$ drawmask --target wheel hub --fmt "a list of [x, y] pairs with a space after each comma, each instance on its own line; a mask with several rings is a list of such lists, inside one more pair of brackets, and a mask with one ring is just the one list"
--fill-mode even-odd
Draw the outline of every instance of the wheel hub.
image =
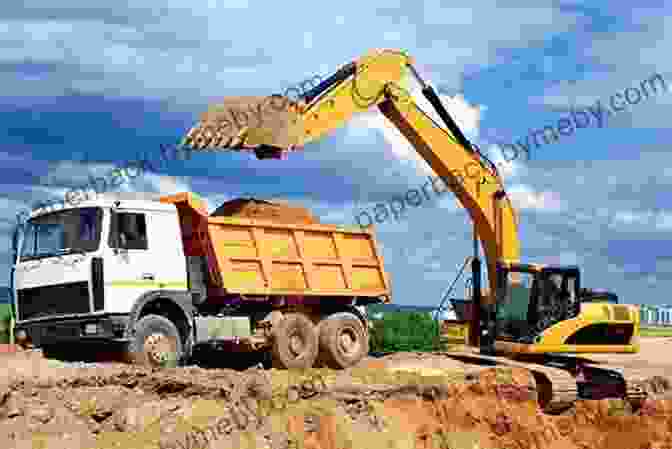
[[162, 365], [167, 361], [174, 350], [173, 345], [168, 337], [160, 333], [154, 333], [146, 337], [144, 344], [144, 351], [152, 365]]
[[289, 340], [289, 348], [295, 358], [299, 356], [304, 352], [305, 347], [304, 343], [301, 337], [297, 334], [293, 334]]
[[356, 353], [359, 349], [360, 344], [357, 339], [352, 330], [348, 329], [344, 329], [339, 335], [338, 340], [339, 348], [345, 353], [349, 355]]

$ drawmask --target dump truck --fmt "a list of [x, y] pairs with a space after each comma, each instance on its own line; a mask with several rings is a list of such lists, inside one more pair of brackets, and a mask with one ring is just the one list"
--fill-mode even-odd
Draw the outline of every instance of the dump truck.
[[28, 220], [17, 227], [16, 252], [13, 281], [16, 313], [16, 339], [21, 344], [41, 347], [47, 357], [59, 354], [74, 343], [103, 343], [116, 345], [131, 362], [159, 366], [186, 362], [199, 347], [241, 352], [261, 352], [275, 366], [292, 370], [321, 365], [338, 369], [354, 365], [368, 352], [369, 340], [366, 304], [392, 301], [389, 281], [372, 227], [366, 229], [322, 224], [304, 214], [285, 214], [284, 220], [273, 220], [280, 205], [264, 216], [257, 205], [242, 207], [235, 200], [209, 215], [206, 202], [191, 192], [165, 196], [115, 193], [96, 195], [75, 205], [63, 203], [32, 211]]

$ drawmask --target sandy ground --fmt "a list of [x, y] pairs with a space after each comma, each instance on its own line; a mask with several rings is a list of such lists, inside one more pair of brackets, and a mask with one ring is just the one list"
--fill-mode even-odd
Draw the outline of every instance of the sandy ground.
[[[279, 448], [330, 449], [362, 448], [539, 449], [607, 449], [672, 448], [672, 400], [648, 400], [640, 410], [633, 410], [623, 401], [579, 401], [575, 407], [560, 416], [544, 415], [537, 407], [533, 379], [523, 370], [482, 369], [474, 371], [456, 361], [437, 355], [396, 354], [380, 359], [368, 358], [355, 368], [337, 372], [319, 368], [298, 374], [275, 370], [190, 367], [154, 370], [112, 363], [84, 364], [43, 359], [39, 352], [0, 355], [0, 448], [116, 448]], [[651, 338], [642, 340], [642, 351], [636, 355], [613, 355], [593, 357], [649, 369], [653, 375], [672, 377], [671, 339]]]

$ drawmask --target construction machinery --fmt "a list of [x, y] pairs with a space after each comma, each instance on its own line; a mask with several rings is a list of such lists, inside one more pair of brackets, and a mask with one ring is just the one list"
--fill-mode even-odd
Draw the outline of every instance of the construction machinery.
[[365, 306], [371, 302], [390, 302], [390, 286], [372, 230], [321, 224], [295, 208], [266, 202], [231, 200], [209, 215], [206, 203], [194, 194], [188, 192], [166, 196], [146, 194], [104, 193], [74, 204], [56, 204], [31, 211], [30, 218], [17, 228], [13, 286], [15, 300], [17, 342], [42, 348], [47, 357], [76, 359], [89, 351], [72, 351], [73, 347], [111, 350], [132, 362], [154, 366], [176, 365], [204, 352], [230, 358], [231, 351], [240, 353], [232, 358], [250, 359], [243, 354], [258, 353], [271, 365], [283, 368], [307, 368], [316, 364], [343, 369], [360, 361], [368, 352], [368, 325]]
[[[528, 368], [534, 374], [540, 389], [540, 401], [548, 408], [573, 401], [579, 396], [639, 396], [642, 390], [625, 381], [630, 373], [618, 369], [598, 367], [589, 360], [575, 356], [581, 353], [636, 353], [639, 347], [639, 315], [637, 306], [582, 300], [581, 273], [577, 266], [547, 266], [521, 262], [517, 215], [507, 194], [496, 166], [473, 144], [465, 137], [442, 103], [434, 88], [420, 77], [410, 56], [399, 50], [375, 50], [341, 68], [294, 103], [278, 96], [246, 98], [249, 105], [266, 113], [267, 120], [232, 130], [226, 111], [228, 105], [246, 103], [239, 96], [219, 103], [203, 114], [200, 121], [185, 136], [182, 143], [194, 151], [215, 150], [253, 151], [259, 159], [284, 157], [285, 152], [303, 148], [308, 143], [317, 141], [349, 121], [354, 115], [376, 107], [405, 137], [417, 152], [453, 192], [472, 220], [475, 232], [485, 255], [488, 289], [485, 293], [481, 287], [481, 259], [476, 245], [474, 257], [469, 259], [472, 274], [470, 292], [471, 312], [467, 318], [446, 324], [447, 330], [456, 329], [468, 338], [468, 347], [479, 349], [453, 355], [478, 364], [494, 363]], [[408, 88], [408, 80], [415, 80], [422, 89], [422, 93], [443, 123], [439, 123], [421, 108]]]

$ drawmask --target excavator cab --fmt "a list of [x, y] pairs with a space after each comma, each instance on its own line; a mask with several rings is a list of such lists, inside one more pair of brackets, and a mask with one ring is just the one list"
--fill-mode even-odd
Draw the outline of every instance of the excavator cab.
[[[546, 266], [527, 264], [498, 263], [497, 269], [498, 277], [495, 301], [490, 314], [482, 314], [481, 325], [491, 330], [485, 345], [481, 342], [481, 347], [490, 347], [491, 352], [524, 353], [590, 353], [609, 352], [632, 353], [638, 350], [637, 338], [639, 325], [637, 307], [602, 300], [592, 301], [581, 287], [580, 269], [575, 266]], [[491, 322], [486, 321], [488, 317], [493, 317]]]
[[576, 317], [580, 312], [579, 292], [580, 288], [580, 269], [574, 266], [542, 266], [526, 264], [508, 264], [498, 266], [500, 278], [495, 307], [495, 319], [496, 339], [522, 343], [534, 343], [538, 336], [556, 323]]

